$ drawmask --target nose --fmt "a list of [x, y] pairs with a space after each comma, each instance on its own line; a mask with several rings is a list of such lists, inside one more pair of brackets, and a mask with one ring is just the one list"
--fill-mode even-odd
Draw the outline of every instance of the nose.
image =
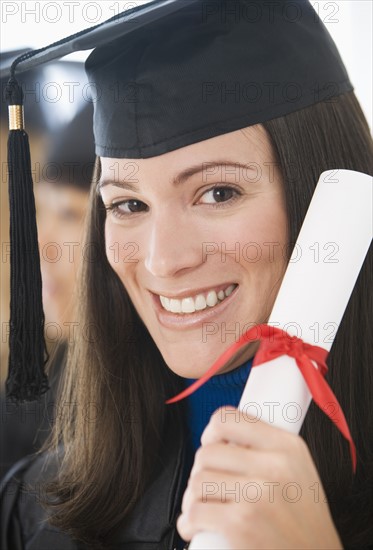
[[43, 247], [47, 244], [48, 240], [48, 235], [50, 235], [50, 224], [46, 221], [44, 216], [43, 219], [40, 215], [40, 217], [37, 221], [37, 227], [38, 239], [39, 249], [43, 249]]
[[53, 221], [51, 216], [44, 213], [37, 218], [37, 223], [38, 241], [41, 264], [45, 260], [49, 253], [49, 246], [52, 246], [52, 248], [57, 248], [55, 247], [60, 245], [59, 244], [54, 241], [58, 241], [55, 223]]
[[198, 228], [193, 225], [187, 216], [178, 215], [173, 211], [165, 213], [158, 213], [158, 215], [153, 217], [151, 224], [150, 237], [147, 244], [147, 248], [145, 258], [145, 267], [153, 276], [162, 278], [171, 277], [182, 272], [195, 268], [202, 263], [202, 248], [201, 237], [198, 238]]

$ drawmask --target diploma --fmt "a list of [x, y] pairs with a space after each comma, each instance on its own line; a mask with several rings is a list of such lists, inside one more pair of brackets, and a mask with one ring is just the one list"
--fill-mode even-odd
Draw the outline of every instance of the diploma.
[[[279, 328], [307, 343], [319, 346], [329, 351], [373, 237], [373, 191], [372, 178], [366, 174], [345, 170], [331, 170], [321, 174], [286, 271], [269, 320], [268, 325]], [[312, 398], [307, 385], [294, 359], [285, 354], [272, 360], [252, 368], [239, 404], [239, 409], [271, 424], [293, 433], [299, 433]], [[190, 543], [189, 550], [232, 550], [221, 535], [213, 533], [198, 533]], [[331, 408], [337, 404], [331, 403]]]

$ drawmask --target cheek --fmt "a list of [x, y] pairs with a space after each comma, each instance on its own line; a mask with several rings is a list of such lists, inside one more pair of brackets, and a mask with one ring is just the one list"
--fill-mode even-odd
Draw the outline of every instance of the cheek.
[[[119, 245], [115, 244], [118, 243], [118, 230], [111, 224], [105, 223], [105, 252], [110, 265], [115, 272], [118, 273], [118, 258], [117, 258], [119, 250]], [[116, 248], [118, 249], [116, 254]]]
[[[257, 204], [255, 208], [250, 208], [232, 223], [228, 224], [224, 232], [224, 238], [222, 242], [222, 261], [228, 261], [228, 255], [246, 269], [252, 273], [256, 271], [263, 270], [265, 264], [268, 269], [268, 264], [272, 264], [276, 271], [286, 263], [287, 224], [284, 210], [281, 205], [273, 203], [261, 205]], [[223, 256], [227, 256], [226, 260]]]
[[105, 225], [105, 252], [110, 265], [112, 268], [123, 281], [127, 272], [137, 265], [139, 248], [137, 241], [126, 240], [123, 229], [119, 224], [107, 223]]
[[258, 207], [252, 210], [250, 218], [250, 226], [254, 234], [260, 242], [265, 242], [265, 239], [270, 239], [274, 242], [285, 242], [287, 225], [285, 209], [281, 199], [281, 194], [278, 192], [270, 194], [258, 203]]
[[287, 221], [285, 213], [282, 207], [273, 205], [272, 209], [269, 209], [267, 214], [265, 216], [261, 216], [257, 221], [255, 234], [258, 245], [258, 251], [260, 251], [261, 258], [264, 262], [286, 264], [287, 240]]

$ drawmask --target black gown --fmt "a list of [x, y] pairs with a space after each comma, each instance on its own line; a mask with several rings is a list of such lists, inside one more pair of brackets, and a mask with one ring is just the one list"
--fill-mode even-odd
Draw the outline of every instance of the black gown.
[[[10, 470], [2, 482], [1, 493], [1, 550], [88, 550], [87, 546], [71, 539], [68, 535], [49, 525], [46, 519], [46, 513], [39, 500], [41, 489], [55, 471], [57, 461], [44, 453], [22, 459]], [[123, 529], [119, 529], [113, 543], [107, 547], [114, 550], [181, 550], [187, 545], [179, 536], [176, 529], [176, 521], [181, 509], [181, 502], [191, 466], [191, 456], [187, 444], [183, 443], [178, 449], [170, 447], [162, 449], [163, 468], [158, 468], [156, 474], [132, 512]]]
[[1, 423], [0, 436], [0, 479], [2, 479], [11, 467], [20, 459], [39, 450], [50, 433], [56, 411], [56, 397], [58, 384], [64, 369], [67, 347], [65, 343], [59, 345], [54, 353], [49, 373], [50, 390], [42, 396], [40, 400], [28, 403], [15, 404], [7, 401], [4, 390], [0, 392]]

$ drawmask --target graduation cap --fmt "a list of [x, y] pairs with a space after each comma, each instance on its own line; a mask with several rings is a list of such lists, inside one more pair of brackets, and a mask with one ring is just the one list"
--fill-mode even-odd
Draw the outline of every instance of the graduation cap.
[[93, 107], [91, 103], [84, 101], [82, 107], [69, 123], [63, 126], [57, 134], [53, 142], [47, 150], [46, 159], [48, 170], [45, 171], [45, 175], [43, 181], [59, 186], [66, 186], [73, 187], [82, 191], [88, 192], [91, 186], [95, 162], [95, 156], [92, 126]]
[[44, 48], [20, 55], [12, 64], [0, 66], [0, 74], [11, 74], [7, 89], [10, 117], [9, 158], [11, 225], [11, 310], [9, 376], [7, 382], [7, 396], [19, 400], [32, 400], [41, 395], [48, 387], [45, 373], [44, 317], [41, 302], [41, 283], [35, 213], [27, 138], [23, 128], [22, 91], [16, 81], [16, 74], [79, 50], [94, 50], [87, 59], [86, 66], [93, 98], [95, 151], [98, 156], [117, 158], [150, 158], [210, 138], [285, 115], [353, 89], [336, 47], [325, 27], [308, 1], [267, 3], [260, 0], [220, 0], [212, 1], [190, 0], [157, 0], [128, 10], [104, 22]]

